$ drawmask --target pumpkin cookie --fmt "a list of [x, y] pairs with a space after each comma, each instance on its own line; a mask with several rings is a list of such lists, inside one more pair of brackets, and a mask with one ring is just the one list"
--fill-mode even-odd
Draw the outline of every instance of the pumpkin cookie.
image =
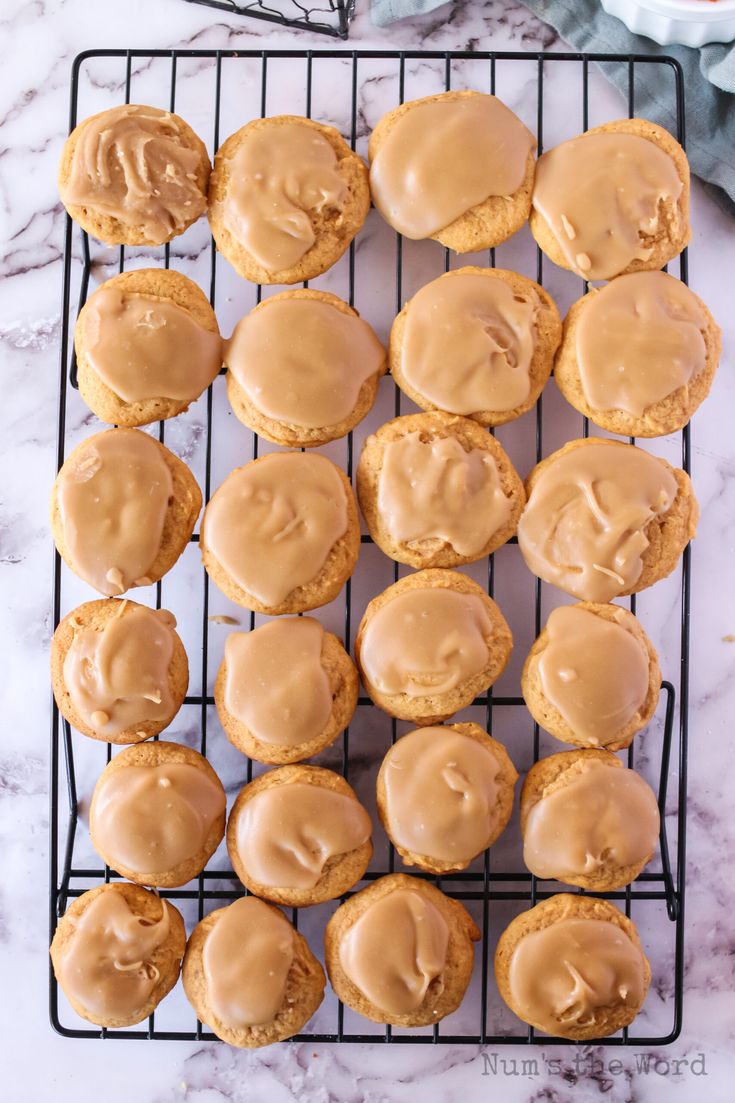
[[231, 633], [226, 640], [224, 656], [215, 681], [214, 694], [219, 719], [230, 742], [241, 751], [257, 761], [278, 765], [297, 762], [317, 754], [331, 745], [350, 723], [357, 704], [359, 679], [356, 669], [337, 636], [325, 631], [316, 619], [305, 616], [270, 621], [248, 633]]
[[557, 894], [514, 918], [501, 936], [495, 952], [495, 976], [501, 996], [515, 1014], [526, 1023], [550, 1035], [580, 1041], [606, 1037], [629, 1025], [639, 1012], [649, 988], [651, 972], [634, 923], [606, 900], [577, 895]]
[[360, 534], [356, 504], [350, 483], [343, 471], [321, 454], [271, 453], [232, 471], [208, 503], [201, 523], [200, 548], [206, 571], [224, 594], [237, 604], [267, 615], [308, 611], [334, 600], [354, 568], [359, 554]]
[[289, 447], [314, 447], [344, 436], [362, 420], [374, 404], [379, 380], [386, 370], [386, 353], [370, 326], [346, 302], [327, 292], [300, 288], [278, 294], [264, 300], [238, 323], [225, 348], [228, 398], [238, 419], [267, 440]]
[[585, 601], [602, 602], [642, 590], [673, 572], [687, 544], [695, 536], [699, 510], [687, 473], [632, 445], [598, 438], [573, 440], [535, 466], [526, 482], [527, 503], [518, 525], [518, 542], [527, 566], [536, 576]]
[[406, 865], [441, 874], [465, 869], [475, 857], [492, 845], [505, 828], [512, 812], [515, 783], [518, 775], [504, 746], [492, 738], [476, 723], [462, 723], [444, 727], [425, 727], [405, 734], [391, 747], [383, 760], [377, 779], [377, 806], [384, 828]]
[[251, 895], [209, 914], [195, 927], [189, 939], [182, 971], [184, 990], [200, 1021], [211, 1028], [219, 1038], [231, 1045], [242, 1048], [256, 1048], [289, 1038], [298, 1033], [321, 1004], [325, 985], [324, 971], [303, 937], [296, 931], [279, 909]]
[[345, 779], [333, 771], [311, 766], [293, 765], [266, 772], [245, 786], [237, 796], [227, 824], [227, 845], [233, 868], [247, 889], [256, 895], [285, 906], [303, 907], [337, 898], [354, 886], [363, 876], [372, 855], [370, 818]]
[[51, 527], [58, 552], [72, 571], [104, 595], [120, 595], [132, 587], [151, 585], [170, 570], [188, 543], [201, 508], [201, 492], [189, 468], [168, 449], [146, 433], [133, 429], [109, 429], [86, 439], [70, 453], [57, 476], [51, 495]]
[[284, 115], [252, 121], [229, 137], [216, 153], [209, 189], [208, 218], [217, 247], [242, 277], [261, 284], [292, 284], [314, 278], [329, 269], [345, 251], [362, 226], [371, 206], [367, 167], [333, 127], [299, 116]]
[[139, 884], [163, 887], [176, 887], [187, 883], [200, 873], [224, 836], [226, 794], [214, 770], [201, 754], [183, 745], [161, 741], [129, 747], [114, 757], [102, 772], [95, 787], [90, 808], [90, 833], [93, 844], [105, 863], [125, 877]]
[[[499, 678], [506, 665], [512, 648], [512, 633], [498, 606], [475, 581], [457, 572], [437, 569], [421, 571], [399, 580], [370, 602], [361, 621], [355, 643], [355, 656], [366, 690], [375, 704], [393, 716], [423, 727], [444, 720], [468, 705]], [[450, 635], [454, 646], [445, 646]]]
[[160, 245], [182, 233], [205, 212], [207, 187], [211, 166], [205, 145], [183, 119], [173, 113], [142, 105], [120, 105], [85, 119], [72, 131], [63, 148], [58, 179], [60, 197], [70, 216], [93, 237], [109, 245]]
[[83, 603], [61, 620], [53, 636], [51, 648], [52, 687], [59, 710], [74, 728], [88, 737], [117, 744], [135, 744], [158, 734], [170, 724], [182, 705], [188, 688], [189, 674], [186, 652], [175, 629], [176, 619], [166, 610], [154, 610], [129, 600], [106, 599]]
[[690, 239], [689, 210], [690, 172], [685, 151], [666, 129], [646, 120], [636, 118], [613, 121], [592, 129], [544, 153], [538, 160], [529, 227], [541, 249], [553, 262], [589, 280], [608, 279], [634, 271], [660, 269], [681, 252]]
[[637, 618], [629, 611], [617, 605], [583, 602], [555, 609], [529, 652], [521, 676], [521, 689], [529, 711], [540, 726], [561, 741], [583, 747], [603, 747], [611, 751], [624, 750], [653, 717], [659, 701], [661, 676], [656, 652]]
[[332, 914], [325, 931], [325, 962], [332, 988], [343, 1003], [372, 1021], [404, 1027], [434, 1024], [459, 1007], [470, 981], [473, 967], [473, 942], [480, 940], [480, 932], [464, 906], [422, 879], [396, 873], [381, 878], [349, 899]]
[[534, 175], [536, 140], [518, 117], [496, 97], [469, 90], [451, 91], [404, 103], [387, 113], [377, 124], [369, 139], [370, 181], [374, 204], [392, 227], [405, 236], [414, 239], [432, 238], [459, 253], [488, 249], [506, 240], [525, 223], [529, 215]]
[[140, 426], [181, 414], [204, 392], [218, 374], [222, 363], [222, 347], [216, 316], [202, 290], [184, 275], [169, 269], [138, 269], [124, 272], [103, 283], [87, 301], [78, 316], [74, 335], [80, 394], [91, 410], [104, 422], [125, 427]]
[[178, 910], [169, 902], [133, 883], [110, 883], [100, 885], [84, 893], [72, 902], [56, 928], [50, 950], [55, 976], [71, 1006], [84, 1019], [102, 1027], [119, 1028], [136, 1024], [147, 1018], [177, 982], [186, 944], [184, 922]]
[[619, 277], [601, 289], [591, 291], [572, 306], [564, 322], [564, 337], [555, 362], [554, 377], [557, 385], [569, 403], [600, 427], [621, 435], [652, 437], [674, 433], [686, 425], [709, 392], [721, 352], [721, 332], [706, 306], [686, 285], [663, 272], [645, 271]]
[[660, 821], [656, 796], [648, 784], [633, 770], [625, 767], [615, 755], [605, 750], [576, 750], [554, 754], [535, 763], [527, 774], [521, 793], [520, 811], [525, 863], [532, 873], [543, 879], [560, 881], [593, 891], [604, 892], [621, 888], [635, 880], [654, 855], [659, 835]]
[[418, 569], [430, 567], [457, 567], [489, 555], [513, 536], [526, 499], [522, 482], [502, 446], [475, 421], [440, 412], [407, 415], [390, 421], [365, 441], [358, 465], [356, 483], [359, 502], [371, 536], [387, 556]]

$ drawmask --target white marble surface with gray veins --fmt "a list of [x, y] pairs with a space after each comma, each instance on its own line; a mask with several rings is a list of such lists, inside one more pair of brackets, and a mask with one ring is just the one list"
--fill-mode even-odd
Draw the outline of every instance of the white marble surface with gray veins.
[[[735, 464], [732, 290], [735, 244], [732, 224], [694, 184], [690, 280], [724, 327], [723, 362], [711, 395], [693, 422], [693, 477], [703, 516], [693, 552], [691, 718], [684, 1024], [680, 1039], [666, 1048], [504, 1047], [487, 1046], [281, 1044], [259, 1052], [239, 1052], [217, 1043], [83, 1040], [61, 1037], [50, 1030], [47, 1004], [49, 737], [48, 649], [51, 632], [51, 550], [46, 503], [54, 472], [64, 217], [56, 195], [56, 165], [66, 131], [70, 66], [78, 51], [103, 47], [260, 49], [270, 46], [319, 49], [331, 44], [313, 35], [295, 35], [178, 0], [4, 0], [0, 8], [0, 272], [0, 346], [3, 370], [0, 533], [4, 729], [0, 753], [0, 903], [2, 1096], [10, 1103], [81, 1103], [102, 1097], [110, 1103], [221, 1103], [328, 1103], [500, 1100], [504, 1103], [583, 1100], [717, 1102], [732, 1098], [735, 1054], [733, 834], [735, 610]], [[378, 33], [360, 0], [349, 46], [382, 49], [560, 49], [563, 45], [519, 3], [453, 3]], [[374, 211], [358, 241], [355, 298], [358, 308], [385, 337], [397, 302], [393, 237]], [[663, 1034], [671, 1027], [672, 926], [656, 904], [634, 909], [653, 968], [653, 985], [636, 1030]], [[529, 578], [511, 547], [497, 557], [496, 596], [512, 623], [517, 647], [498, 692], [514, 695], [532, 631]], [[165, 583], [163, 601], [177, 613], [192, 663], [192, 693], [202, 688], [195, 614], [201, 602], [201, 580], [193, 546]], [[545, 146], [578, 132], [582, 124], [579, 69], [554, 63], [545, 69]], [[642, 597], [639, 610], [673, 682], [678, 677], [678, 576]], [[396, 68], [378, 61], [360, 63], [356, 125], [359, 150], [380, 113], [397, 101]], [[180, 62], [176, 106], [212, 146], [212, 63]], [[259, 62], [224, 63], [222, 138], [259, 110]], [[377, 759], [388, 744], [389, 723], [364, 709], [352, 730], [353, 782], [370, 805]], [[313, 115], [350, 130], [349, 62], [314, 62]], [[249, 454], [249, 437], [228, 414], [220, 379], [216, 385], [213, 485]], [[95, 59], [82, 69], [80, 114], [120, 102], [124, 67]], [[535, 129], [536, 62], [497, 66], [497, 92]], [[86, 810], [103, 751], [75, 735], [80, 807], [75, 864], [95, 861], [87, 839]], [[304, 66], [280, 62], [270, 68], [267, 112], [304, 112]], [[206, 420], [202, 402], [167, 428], [166, 440], [201, 476]], [[218, 261], [217, 308], [225, 334], [253, 301], [254, 291]], [[208, 286], [208, 235], [203, 221], [173, 243], [172, 263]], [[521, 709], [495, 710], [493, 732], [506, 742], [520, 770], [530, 762], [530, 722]], [[544, 403], [544, 453], [580, 433], [580, 424], [550, 383]], [[441, 271], [443, 253], [433, 242], [407, 245], [401, 298]], [[167, 104], [169, 62], [133, 62], [132, 99]], [[366, 549], [355, 578], [356, 619], [367, 598], [392, 581], [392, 569], [377, 551]], [[209, 716], [209, 748], [232, 797], [244, 778], [243, 764]], [[499, 433], [524, 475], [533, 461], [535, 420], [532, 414]], [[535, 276], [535, 252], [527, 228], [498, 250], [497, 264]], [[442, 67], [425, 59], [406, 63], [406, 99], [441, 88]], [[600, 74], [591, 72], [591, 126], [627, 110]], [[654, 780], [660, 761], [662, 711], [638, 745], [636, 764]], [[157, 1026], [190, 1030], [194, 1021], [179, 988], [162, 1006]], [[579, 281], [545, 264], [544, 279], [563, 309], [579, 294]], [[495, 869], [519, 867], [517, 823], [515, 819], [490, 858]], [[96, 421], [73, 394], [68, 409], [69, 442], [96, 431]], [[472, 990], [446, 1030], [476, 1031], [479, 958]], [[453, 84], [489, 88], [488, 66], [472, 63], [452, 69]], [[197, 744], [199, 711], [188, 707], [172, 725], [172, 737]], [[501, 1006], [490, 979], [489, 1030], [520, 1028]], [[676, 828], [678, 767], [673, 759], [666, 819], [672, 837]], [[116, 257], [94, 245], [93, 282], [113, 272]], [[63, 608], [94, 596], [64, 573]], [[316, 285], [347, 292], [346, 258]], [[227, 629], [210, 623], [210, 683]], [[393, 415], [391, 385], [386, 381], [371, 425]], [[311, 1029], [332, 1030], [335, 1004], [327, 999]], [[668, 439], [651, 443], [652, 451], [677, 462], [680, 444]], [[210, 612], [242, 615], [212, 590]], [[339, 603], [323, 611], [323, 622], [342, 630]], [[62, 1000], [60, 1014], [66, 1027], [83, 1027]], [[161, 252], [142, 250], [135, 262], [159, 263]], [[317, 910], [303, 921], [307, 934], [321, 924]], [[347, 1015], [347, 1030], [376, 1030]], [[512, 912], [498, 905], [492, 922], [499, 926]], [[381, 834], [375, 861], [385, 860]], [[328, 453], [344, 460], [343, 444]]]

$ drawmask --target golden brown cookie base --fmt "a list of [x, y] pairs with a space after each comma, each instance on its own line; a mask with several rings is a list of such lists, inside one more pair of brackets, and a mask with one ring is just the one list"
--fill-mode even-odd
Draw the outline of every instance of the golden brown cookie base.
[[[496, 810], [496, 823], [484, 849], [491, 847], [505, 829], [512, 814], [514, 799], [514, 788], [518, 774], [504, 745], [490, 736], [479, 724], [469, 723], [448, 724], [447, 728], [473, 740], [486, 747], [493, 755], [499, 766], [497, 781], [499, 789]], [[377, 806], [380, 819], [387, 834], [406, 866], [415, 866], [423, 870], [440, 875], [451, 872], [457, 872], [467, 868], [477, 855], [461, 862], [451, 862], [408, 850], [400, 845], [394, 837], [391, 829], [384, 775], [385, 757], [377, 777]]]
[[[551, 373], [556, 352], [562, 338], [562, 324], [557, 307], [546, 290], [532, 280], [509, 270], [468, 266], [445, 273], [440, 279], [448, 279], [469, 274], [499, 279], [506, 284], [517, 294], [526, 296], [533, 292], [541, 303], [536, 322], [536, 343], [529, 368], [530, 390], [526, 401], [511, 410], [490, 410], [473, 412], [469, 417], [483, 426], [498, 426], [516, 419], [535, 405]], [[439, 408], [419, 392], [406, 380], [402, 363], [404, 334], [407, 317], [411, 304], [410, 299], [395, 319], [389, 336], [389, 360], [391, 375], [404, 394], [425, 411], [434, 411]]]
[[[188, 466], [163, 445], [154, 438], [150, 438], [159, 450], [163, 459], [170, 471], [173, 484], [172, 495], [165, 518], [160, 548], [147, 573], [149, 583], [156, 582], [168, 572], [183, 552], [190, 539], [202, 506], [202, 494]], [[51, 493], [51, 528], [57, 550], [69, 569], [76, 573], [74, 565], [65, 540], [57, 498], [58, 475]], [[70, 453], [65, 462], [64, 467], [72, 463], [78, 452], [104, 434], [99, 433], [87, 438]], [[102, 432], [117, 432], [114, 428]], [[129, 589], [135, 588], [134, 583]]]
[[[425, 880], [403, 874], [392, 874], [381, 878], [351, 897], [332, 914], [325, 931], [325, 962], [330, 981], [338, 998], [349, 1007], [372, 1021], [402, 1027], [423, 1026], [437, 1022], [455, 1010], [461, 1003], [471, 979], [474, 955], [472, 944], [481, 938], [480, 931], [462, 904], [446, 895]], [[414, 1012], [394, 1015], [385, 1012], [370, 1001], [344, 972], [340, 960], [340, 943], [349, 929], [370, 905], [397, 889], [408, 889], [426, 895], [432, 904], [440, 910], [450, 930], [444, 974], [430, 984], [423, 1001]]]
[[51, 645], [51, 676], [53, 693], [60, 712], [77, 731], [90, 738], [119, 745], [135, 744], [155, 736], [169, 726], [183, 703], [188, 688], [189, 674], [187, 655], [178, 635], [172, 628], [173, 653], [168, 672], [168, 685], [172, 700], [171, 712], [159, 720], [145, 720], [109, 736], [101, 734], [84, 721], [76, 709], [64, 681], [64, 663], [77, 631], [89, 627], [100, 633], [110, 621], [142, 606], [128, 599], [109, 598], [84, 603], [65, 616], [56, 628]]
[[308, 889], [270, 886], [262, 885], [251, 877], [238, 850], [237, 841], [239, 818], [248, 801], [259, 793], [282, 785], [297, 784], [308, 784], [327, 789], [358, 801], [357, 795], [345, 779], [333, 771], [312, 766], [291, 765], [267, 772], [246, 785], [237, 796], [228, 820], [226, 837], [228, 850], [234, 871], [248, 890], [259, 897], [284, 906], [305, 907], [338, 898], [360, 881], [370, 861], [373, 851], [371, 839], [349, 852], [334, 856], [328, 860], [316, 885]]
[[[560, 752], [541, 759], [532, 766], [525, 778], [520, 797], [520, 819], [521, 837], [525, 838], [526, 824], [531, 810], [544, 796], [548, 796], [571, 783], [583, 772], [586, 762], [593, 758], [612, 768], [624, 768], [623, 763], [610, 751], [601, 748]], [[558, 877], [552, 879], [596, 892], [608, 892], [624, 887], [634, 881], [653, 857], [655, 848], [641, 861], [635, 864], [624, 866], [609, 865], [593, 874]]]
[[79, 391], [87, 406], [104, 422], [122, 427], [136, 427], [171, 418], [186, 411], [201, 395], [201, 391], [187, 400], [164, 398], [151, 398], [136, 402], [128, 402], [116, 394], [101, 378], [88, 360], [83, 335], [83, 323], [85, 312], [100, 292], [112, 288], [128, 294], [144, 295], [156, 301], [171, 302], [186, 312], [200, 326], [210, 332], [219, 334], [217, 319], [203, 291], [191, 280], [174, 270], [148, 268], [124, 272], [104, 282], [87, 301], [78, 316], [74, 333], [74, 339], [77, 362]]
[[236, 748], [258, 762], [275, 765], [285, 765], [298, 762], [316, 755], [330, 746], [349, 725], [357, 705], [359, 685], [358, 672], [339, 639], [331, 633], [324, 632], [322, 643], [321, 664], [328, 677], [332, 699], [332, 713], [324, 730], [312, 739], [290, 746], [268, 743], [259, 738], [240, 720], [227, 710], [225, 699], [227, 668], [226, 659], [222, 661], [214, 684], [214, 695], [218, 716], [227, 737]]
[[576, 409], [595, 424], [608, 431], [623, 436], [651, 438], [676, 432], [686, 425], [709, 393], [719, 361], [721, 350], [721, 332], [710, 312], [702, 300], [694, 296], [706, 320], [706, 328], [703, 335], [706, 349], [705, 367], [688, 384], [677, 389], [664, 399], [648, 407], [640, 417], [619, 409], [596, 410], [589, 406], [584, 395], [576, 352], [577, 328], [584, 309], [597, 292], [591, 291], [571, 306], [564, 321], [562, 343], [558, 351], [554, 368], [554, 380], [565, 399]]
[[[255, 119], [230, 136], [217, 151], [209, 186], [209, 223], [218, 249], [230, 262], [238, 274], [257, 284], [291, 284], [312, 279], [326, 271], [341, 257], [363, 225], [370, 207], [370, 197], [368, 171], [363, 161], [347, 144], [335, 128], [301, 116], [282, 115], [264, 119]], [[338, 159], [337, 172], [347, 186], [348, 197], [342, 210], [329, 209], [320, 213], [309, 211], [315, 242], [295, 266], [277, 271], [268, 271], [239, 243], [225, 225], [223, 207], [228, 194], [229, 176], [229, 162], [239, 148], [247, 131], [294, 123], [299, 123], [316, 131], [329, 142]]]
[[[380, 377], [386, 372], [387, 357], [378, 372], [367, 379], [360, 389], [355, 406], [348, 416], [335, 424], [313, 428], [283, 422], [270, 417], [256, 408], [230, 369], [227, 373], [227, 395], [234, 413], [241, 422], [260, 436], [272, 442], [289, 448], [316, 447], [346, 436], [367, 414], [374, 404]], [[338, 297], [328, 292], [310, 289], [297, 289], [279, 293], [262, 301], [252, 313], [266, 309], [271, 302], [287, 299], [309, 299], [326, 303], [348, 316], [359, 317], [359, 313]]]
[[[689, 164], [684, 150], [667, 130], [647, 120], [636, 118], [612, 121], [588, 130], [586, 134], [609, 133], [624, 133], [633, 134], [650, 141], [671, 157], [675, 165], [682, 184], [682, 192], [675, 206], [670, 199], [659, 202], [659, 226], [653, 235], [640, 234], [641, 247], [651, 249], [651, 254], [647, 260], [636, 258], [625, 268], [613, 275], [617, 276], [636, 271], [659, 270], [680, 253], [690, 240], [689, 207], [690, 179]], [[532, 206], [529, 219], [531, 231], [538, 245], [548, 258], [561, 267], [571, 271], [571, 267], [544, 217]]]
[[[513, 1012], [524, 1021], [512, 999], [509, 983], [510, 962], [515, 948], [525, 935], [545, 928], [563, 919], [578, 918], [608, 921], [623, 930], [635, 945], [643, 953], [638, 933], [633, 923], [612, 904], [604, 900], [577, 895], [557, 894], [516, 917], [500, 936], [495, 953], [495, 976], [501, 996]], [[589, 1026], [560, 1025], [554, 1036], [580, 1041], [606, 1037], [615, 1033], [632, 1022], [640, 1010], [649, 986], [651, 973], [648, 961], [643, 954], [644, 978], [643, 998], [638, 1006], [618, 1005], [597, 1009]], [[537, 1029], [545, 1030], [541, 1025], [531, 1022]]]
[[[678, 485], [678, 492], [668, 512], [662, 518], [653, 518], [643, 531], [649, 543], [642, 555], [642, 568], [640, 576], [632, 586], [620, 592], [618, 597], [640, 592], [669, 575], [675, 570], [686, 546], [695, 537], [699, 513], [699, 508], [689, 476], [681, 469], [672, 467], [668, 462], [660, 457], [655, 457], [674, 477]], [[530, 500], [534, 485], [545, 468], [566, 453], [580, 447], [595, 447], [603, 445], [619, 448], [631, 448], [631, 444], [600, 438], [591, 437], [571, 441], [536, 465], [526, 479], [526, 495]]]
[[[431, 569], [418, 572], [405, 577], [386, 589], [369, 603], [361, 621], [355, 642], [355, 656], [365, 689], [375, 704], [390, 715], [413, 723], [417, 726], [426, 726], [441, 722], [468, 705], [499, 678], [506, 666], [512, 649], [512, 633], [498, 606], [477, 583], [465, 575], [449, 570]], [[369, 682], [361, 662], [361, 648], [367, 624], [371, 616], [396, 596], [409, 590], [428, 588], [449, 589], [459, 593], [476, 595], [483, 603], [492, 623], [492, 634], [487, 640], [489, 652], [488, 662], [482, 671], [447, 693], [421, 697], [411, 697], [406, 694], [389, 695], [381, 692]]]
[[51, 957], [57, 979], [60, 985], [58, 967], [61, 957], [75, 935], [76, 923], [95, 899], [102, 893], [115, 893], [123, 897], [134, 915], [145, 918], [154, 922], [162, 917], [162, 907], [168, 911], [169, 927], [165, 941], [157, 948], [150, 962], [158, 971], [159, 975], [149, 999], [135, 1013], [125, 1017], [101, 1016], [89, 1011], [65, 989], [64, 995], [76, 1013], [86, 1020], [99, 1026], [116, 1029], [134, 1025], [146, 1019], [177, 983], [186, 944], [186, 933], [182, 916], [173, 904], [134, 884], [112, 882], [96, 886], [72, 901], [57, 926], [50, 948]]
[[[525, 504], [525, 493], [522, 482], [505, 451], [495, 438], [472, 419], [435, 411], [394, 418], [365, 440], [356, 475], [356, 486], [361, 509], [372, 539], [388, 557], [417, 569], [458, 567], [475, 561], [494, 552], [515, 534], [519, 518]], [[378, 510], [379, 480], [386, 448], [389, 444], [418, 431], [424, 441], [451, 438], [457, 440], [467, 453], [476, 448], [486, 451], [495, 459], [503, 492], [511, 504], [511, 513], [505, 524], [494, 532], [483, 548], [476, 555], [468, 556], [459, 554], [449, 541], [434, 537], [416, 541], [397, 543], [391, 536]]]
[[113, 856], [105, 853], [96, 837], [95, 826], [96, 800], [101, 783], [118, 770], [131, 766], [155, 766], [176, 763], [188, 764], [200, 770], [224, 792], [219, 778], [207, 760], [197, 752], [182, 744], [159, 741], [129, 747], [112, 758], [103, 771], [95, 787], [90, 806], [89, 825], [91, 841], [107, 865], [114, 869], [122, 876], [140, 885], [165, 888], [178, 887], [187, 883], [200, 874], [223, 838], [225, 829], [225, 811], [213, 822], [204, 845], [197, 853], [170, 870], [153, 872], [141, 870], [133, 870], [116, 863]]
[[[639, 621], [629, 610], [614, 604], [601, 604], [583, 601], [574, 606], [597, 616], [606, 621], [618, 623], [644, 646], [648, 657], [649, 685], [645, 700], [639, 711], [617, 735], [614, 739], [605, 744], [605, 751], [618, 751], [628, 747], [637, 733], [647, 726], [655, 713], [660, 696], [661, 676], [657, 653]], [[521, 691], [529, 711], [536, 722], [547, 732], [562, 742], [581, 747], [600, 747], [591, 743], [583, 736], [577, 734], [543, 692], [537, 670], [537, 662], [548, 642], [548, 631], [545, 626], [540, 635], [534, 642], [524, 664], [521, 676]]]
[[224, 909], [219, 909], [208, 914], [194, 929], [189, 939], [183, 964], [182, 977], [185, 992], [200, 1021], [209, 1027], [222, 1041], [239, 1048], [258, 1048], [289, 1038], [300, 1032], [322, 1002], [326, 980], [324, 971], [303, 937], [294, 930], [294, 958], [287, 979], [283, 1006], [272, 1022], [251, 1027], [235, 1028], [228, 1027], [216, 1016], [209, 1003], [208, 990], [202, 959], [206, 938]]

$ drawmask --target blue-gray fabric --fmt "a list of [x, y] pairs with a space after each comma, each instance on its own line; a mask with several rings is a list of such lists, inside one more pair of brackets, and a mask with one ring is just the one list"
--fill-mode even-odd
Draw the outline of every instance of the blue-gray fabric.
[[[659, 46], [646, 38], [634, 35], [616, 18], [605, 13], [598, 0], [521, 0], [525, 5], [558, 31], [561, 38], [576, 50], [592, 53], [633, 53], [674, 56], [681, 65], [685, 75], [687, 148], [693, 172], [710, 185], [713, 197], [727, 210], [735, 214], [735, 44], [713, 44], [697, 49], [680, 46]], [[675, 119], [667, 86], [663, 100], [658, 67], [641, 67], [636, 72], [636, 114], [661, 124], [676, 133]], [[447, 0], [372, 0], [372, 18], [377, 25], [385, 26], [394, 21], [433, 10]], [[623, 67], [616, 72], [608, 65], [602, 71], [627, 95], [627, 72]]]

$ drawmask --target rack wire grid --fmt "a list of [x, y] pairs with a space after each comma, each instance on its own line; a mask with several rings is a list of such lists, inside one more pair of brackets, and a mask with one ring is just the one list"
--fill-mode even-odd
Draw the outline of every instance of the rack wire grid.
[[355, 0], [321, 0], [314, 4], [302, 3], [297, 0], [252, 0], [248, 3], [238, 3], [234, 0], [189, 0], [187, 1], [227, 12], [274, 23], [287, 27], [311, 31], [333, 37], [345, 39], [349, 36], [349, 29], [355, 8]]
[[[400, 101], [455, 86], [499, 93], [536, 132], [540, 150], [619, 113], [619, 101], [599, 78], [592, 97], [591, 65], [623, 67], [628, 75], [628, 114], [635, 115], [636, 72], [645, 65], [670, 104], [677, 138], [684, 142], [684, 92], [680, 67], [668, 57], [553, 54], [408, 52], [174, 51], [104, 50], [81, 53], [72, 66], [70, 127], [91, 112], [125, 99], [179, 110], [216, 150], [222, 139], [252, 117], [296, 111], [336, 124], [360, 152], [379, 115]], [[675, 574], [630, 602], [658, 647], [666, 677], [657, 717], [627, 752], [627, 763], [643, 772], [657, 789], [662, 824], [658, 856], [630, 887], [604, 894], [632, 917], [654, 962], [654, 984], [636, 1024], [603, 1042], [610, 1046], [672, 1043], [682, 1027], [683, 930], [690, 582], [689, 551]], [[324, 1003], [298, 1040], [314, 1042], [392, 1042], [553, 1045], [564, 1043], [525, 1026], [505, 1007], [491, 978], [493, 945], [512, 916], [567, 887], [539, 880], [524, 869], [516, 817], [496, 844], [464, 872], [433, 879], [445, 892], [463, 902], [482, 930], [472, 982], [460, 1009], [434, 1027], [406, 1030], [377, 1026], [341, 1005], [328, 988]], [[93, 242], [67, 219], [64, 253], [57, 466], [77, 441], [100, 427], [78, 397], [72, 337], [74, 318], [91, 286], [129, 265], [174, 265], [206, 286], [224, 329], [273, 290], [242, 281], [216, 252], [204, 219], [166, 247], [109, 249]], [[433, 242], [403, 241], [372, 211], [365, 228], [336, 266], [312, 285], [331, 289], [357, 307], [385, 339], [394, 314], [419, 286], [451, 267], [472, 263], [513, 268], [544, 282], [561, 306], [586, 290], [579, 279], [545, 261], [526, 229], [488, 255], [457, 258]], [[174, 610], [192, 667], [190, 693], [174, 725], [176, 738], [199, 748], [215, 764], [231, 800], [242, 784], [264, 769], [233, 750], [218, 725], [211, 689], [226, 632], [221, 622], [227, 615], [251, 628], [262, 619], [228, 604], [201, 569], [197, 534], [166, 579], [135, 597]], [[493, 689], [454, 719], [476, 719], [506, 744], [520, 771], [560, 746], [533, 723], [517, 690], [521, 665], [549, 610], [565, 598], [525, 570], [515, 539], [487, 560], [464, 569], [497, 597], [517, 641], [509, 666]], [[72, 897], [117, 875], [99, 861], [83, 824], [93, 786], [112, 749], [71, 731], [54, 706], [51, 726], [50, 933]], [[158, 436], [191, 464], [207, 499], [230, 469], [271, 448], [233, 418], [220, 377], [186, 414], [158, 426]], [[375, 818], [375, 853], [365, 883], [401, 867], [373, 812], [376, 764], [403, 729], [361, 696], [350, 730], [317, 761], [343, 771]], [[569, 439], [591, 430], [550, 383], [534, 411], [497, 432], [521, 473]], [[50, 1017], [55, 1030], [69, 1038], [214, 1039], [199, 1023], [178, 985], [142, 1028], [109, 1031], [82, 1024], [61, 995], [50, 971]], [[363, 535], [360, 562], [342, 597], [315, 615], [350, 644], [366, 601], [405, 573]], [[244, 893], [221, 848], [195, 883], [161, 894], [177, 902], [190, 928], [206, 913]], [[322, 449], [352, 476], [360, 441], [371, 427], [413, 408], [387, 376], [381, 383], [375, 411], [347, 438]], [[69, 609], [94, 595], [54, 556], [53, 624]], [[323, 925], [339, 901], [291, 913], [317, 954], [321, 952]], [[652, 444], [690, 470], [689, 428]], [[682, 281], [688, 277], [686, 253], [676, 261]]]

